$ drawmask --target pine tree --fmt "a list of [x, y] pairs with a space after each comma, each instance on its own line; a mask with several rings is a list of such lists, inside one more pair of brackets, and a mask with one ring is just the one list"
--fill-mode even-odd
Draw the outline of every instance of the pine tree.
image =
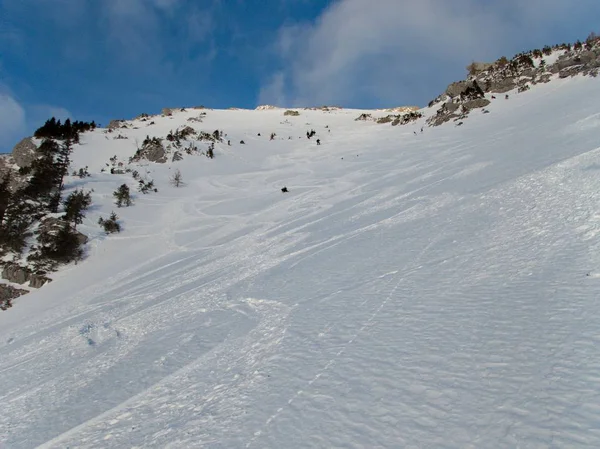
[[10, 202], [11, 197], [10, 184], [11, 180], [11, 176], [10, 172], [7, 172], [4, 177], [0, 185], [0, 225], [2, 224], [6, 210]]
[[121, 232], [121, 227], [118, 221], [118, 217], [114, 211], [113, 211], [109, 217], [109, 219], [105, 220], [102, 217], [98, 219], [98, 224], [102, 226], [104, 231], [108, 234]]
[[91, 204], [91, 196], [89, 192], [84, 192], [80, 190], [77, 190], [68, 196], [64, 203], [65, 209], [64, 219], [75, 226], [82, 223], [83, 219], [85, 216], [85, 212]]
[[122, 184], [117, 191], [114, 192], [113, 195], [115, 198], [117, 207], [122, 207], [123, 205], [126, 207], [131, 206], [132, 202], [130, 196], [130, 189], [126, 184]]

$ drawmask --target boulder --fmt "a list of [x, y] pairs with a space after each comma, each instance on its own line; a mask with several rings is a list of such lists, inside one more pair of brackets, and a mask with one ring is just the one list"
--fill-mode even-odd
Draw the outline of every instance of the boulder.
[[15, 163], [20, 167], [28, 167], [37, 159], [38, 155], [37, 150], [37, 146], [33, 142], [31, 137], [28, 137], [21, 140], [20, 142], [16, 144], [12, 151], [12, 157]]
[[174, 109], [168, 108], [163, 108], [161, 113], [162, 113], [163, 116], [172, 116], [173, 110]]
[[373, 118], [371, 114], [364, 113], [355, 119], [355, 121], [364, 121], [373, 120]]
[[469, 88], [474, 88], [474, 81], [459, 81], [453, 83], [448, 86], [445, 93], [452, 98], [457, 97], [464, 93]]
[[0, 284], [0, 310], [6, 310], [12, 306], [12, 301], [17, 298], [27, 293], [27, 290], [17, 289], [9, 285], [4, 284]]
[[167, 155], [165, 150], [161, 143], [151, 142], [143, 147], [138, 155], [138, 158], [143, 158], [151, 162], [160, 163], [167, 163]]
[[14, 283], [20, 284], [24, 284], [29, 280], [31, 275], [30, 271], [26, 268], [15, 264], [6, 264], [3, 269], [2, 273], [2, 277], [7, 280]]
[[52, 282], [52, 280], [42, 275], [32, 275], [30, 279], [29, 286], [33, 288], [40, 288], [44, 285], [48, 283]]
[[111, 130], [118, 129], [122, 127], [123, 120], [112, 120], [109, 122], [108, 129]]
[[300, 115], [299, 111], [291, 110], [287, 110], [284, 112], [284, 116], [298, 116]]
[[467, 67], [468, 72], [473, 75], [489, 70], [494, 65], [493, 63], [475, 62], [474, 61], [473, 63], [468, 66]]

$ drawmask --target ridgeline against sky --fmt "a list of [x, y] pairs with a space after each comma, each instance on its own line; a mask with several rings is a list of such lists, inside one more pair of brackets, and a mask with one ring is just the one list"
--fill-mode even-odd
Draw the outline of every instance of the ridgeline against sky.
[[111, 118], [132, 117], [143, 112], [154, 113], [166, 106], [203, 105], [217, 108], [252, 107], [262, 103], [291, 106], [336, 104], [347, 107], [375, 108], [411, 104], [426, 105], [451, 79], [463, 79], [466, 65], [473, 60], [489, 61], [550, 43], [571, 42], [596, 29], [600, 3], [595, 0], [549, 0], [493, 2], [489, 0], [429, 0], [416, 3], [408, 0], [378, 0], [375, 4], [361, 0], [313, 1], [287, 0], [210, 0], [203, 2], [188, 0], [0, 0], [0, 152], [7, 152], [23, 136], [29, 134], [51, 116], [108, 122]]

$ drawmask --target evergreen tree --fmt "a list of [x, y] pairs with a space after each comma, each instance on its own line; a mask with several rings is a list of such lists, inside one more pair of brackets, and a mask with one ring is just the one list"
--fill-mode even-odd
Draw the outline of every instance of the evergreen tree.
[[123, 205], [126, 207], [131, 206], [132, 202], [130, 195], [130, 189], [126, 184], [122, 184], [117, 191], [113, 192], [113, 196], [115, 197], [117, 207], [122, 207]]
[[98, 222], [103, 228], [106, 233], [109, 234], [113, 233], [117, 233], [121, 231], [121, 227], [118, 221], [118, 217], [114, 211], [113, 211], [109, 217], [109, 219], [105, 220], [101, 217]]
[[85, 212], [91, 204], [91, 196], [89, 192], [84, 192], [80, 190], [77, 190], [68, 196], [64, 203], [65, 209], [64, 220], [73, 224], [74, 228], [77, 224], [81, 224], [85, 216]]
[[3, 180], [0, 184], [0, 226], [4, 219], [5, 212], [9, 204], [11, 197], [10, 187], [11, 175], [8, 171], [4, 176]]

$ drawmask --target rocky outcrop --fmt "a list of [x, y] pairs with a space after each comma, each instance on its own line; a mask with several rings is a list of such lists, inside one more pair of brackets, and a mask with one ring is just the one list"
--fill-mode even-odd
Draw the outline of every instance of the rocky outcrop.
[[13, 283], [20, 284], [24, 284], [29, 281], [31, 276], [31, 272], [26, 268], [20, 266], [16, 264], [6, 264], [3, 269], [1, 277]]
[[284, 112], [284, 116], [298, 116], [300, 115], [299, 111], [291, 110], [287, 110]]
[[474, 80], [466, 80], [464, 81], [460, 81], [452, 83], [448, 86], [445, 92], [450, 98], [454, 98], [459, 96], [465, 92], [470, 88], [473, 88], [474, 84]]
[[279, 107], [271, 105], [260, 105], [256, 107], [255, 110], [260, 111], [267, 110], [271, 110], [280, 109]]
[[107, 128], [110, 130], [113, 130], [118, 129], [123, 127], [124, 121], [125, 120], [111, 120]]
[[482, 72], [488, 70], [493, 65], [492, 63], [478, 62], [474, 62], [468, 66], [467, 67], [467, 71], [472, 75], [474, 75]]
[[172, 116], [173, 112], [173, 109], [171, 108], [163, 108], [161, 112], [162, 115], [165, 116]]
[[4, 284], [0, 284], [0, 310], [6, 310], [12, 306], [13, 300], [29, 292], [27, 290], [17, 289], [9, 285]]
[[[469, 74], [467, 79], [449, 84], [445, 92], [429, 103], [429, 107], [437, 107], [436, 114], [428, 118], [429, 125], [436, 126], [453, 119], [462, 121], [472, 110], [486, 107], [495, 94], [503, 94], [515, 90], [519, 93], [526, 92], [537, 83], [548, 83], [553, 77], [565, 78], [580, 75], [596, 77], [600, 69], [600, 38], [592, 35], [584, 43], [578, 42], [571, 45], [566, 44], [518, 54], [510, 60], [503, 57], [492, 63], [475, 62], [467, 67]], [[553, 55], [559, 54], [554, 63], [548, 65], [544, 58]]]
[[381, 124], [390, 123], [397, 119], [397, 116], [393, 115], [389, 115], [387, 116], [378, 118], [376, 121], [376, 123]]
[[365, 113], [364, 113], [355, 119], [355, 121], [373, 121], [374, 119], [371, 114]]
[[12, 157], [16, 165], [24, 168], [28, 167], [37, 159], [38, 155], [37, 150], [37, 146], [33, 143], [31, 136], [23, 139], [18, 143], [15, 146], [12, 151]]
[[37, 289], [53, 281], [51, 279], [43, 275], [39, 275], [35, 274], [31, 275], [29, 285], [31, 287]]
[[491, 101], [485, 98], [478, 98], [480, 99], [476, 99], [465, 102], [462, 105], [463, 111], [469, 111], [473, 109], [479, 108], [483, 108], [491, 103]]
[[167, 163], [167, 153], [160, 139], [156, 138], [146, 139], [143, 143], [141, 147], [131, 159], [131, 161], [138, 161], [142, 159], [157, 163]]

